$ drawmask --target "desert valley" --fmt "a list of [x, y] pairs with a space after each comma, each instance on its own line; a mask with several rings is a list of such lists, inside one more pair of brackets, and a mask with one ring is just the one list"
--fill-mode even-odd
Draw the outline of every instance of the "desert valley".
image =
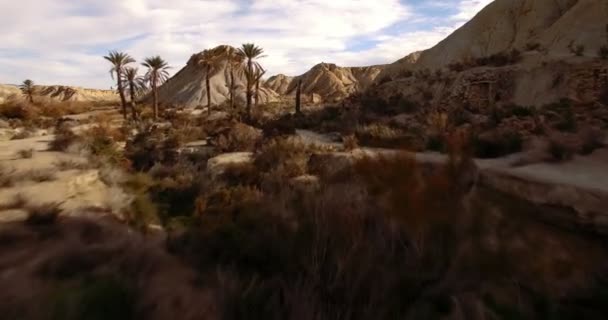
[[418, 52], [403, 52], [403, 59], [385, 64], [349, 67], [323, 62], [296, 76], [267, 74], [264, 57], [274, 55], [260, 43], [202, 48], [181, 66], [172, 66], [159, 55], [136, 61], [128, 52], [110, 50], [98, 59], [110, 72], [113, 91], [60, 85], [37, 85], [36, 79], [0, 86], [0, 287], [0, 319], [430, 319], [607, 319], [608, 310], [608, 0], [496, 0], [434, 47]]

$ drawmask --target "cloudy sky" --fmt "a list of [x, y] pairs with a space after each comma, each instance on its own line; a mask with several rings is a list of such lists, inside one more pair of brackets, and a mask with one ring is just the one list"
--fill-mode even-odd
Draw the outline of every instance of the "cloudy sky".
[[261, 62], [271, 74], [282, 73], [296, 76], [320, 62], [331, 62], [346, 66], [353, 66], [390, 63], [413, 51], [425, 49], [434, 45], [472, 17], [493, 0], [155, 0], [20, 0], [16, 1], [0, 1], [0, 31], [0, 83], [19, 83], [28, 77], [39, 84], [61, 84], [99, 88], [108, 88], [113, 84], [108, 72], [109, 66], [101, 57], [110, 50], [123, 50], [140, 60], [147, 56], [159, 54], [171, 63], [172, 72], [177, 72], [192, 54], [220, 44], [237, 46], [245, 42], [253, 42], [264, 48], [267, 55]]

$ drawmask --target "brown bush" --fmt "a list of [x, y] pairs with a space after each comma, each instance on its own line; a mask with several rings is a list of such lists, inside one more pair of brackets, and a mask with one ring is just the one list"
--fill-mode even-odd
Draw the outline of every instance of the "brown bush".
[[82, 141], [82, 139], [72, 131], [72, 130], [65, 126], [59, 126], [55, 132], [55, 136], [53, 140], [49, 142], [49, 149], [53, 151], [59, 151], [63, 152], [67, 151], [69, 147], [77, 143]]
[[28, 214], [25, 223], [30, 226], [45, 226], [54, 224], [61, 213], [63, 211], [60, 207], [60, 203], [46, 203], [48, 204], [35, 205], [25, 207]]
[[586, 155], [593, 153], [597, 149], [601, 148], [605, 146], [605, 140], [606, 136], [605, 132], [600, 129], [596, 128], [586, 128], [581, 133], [582, 144], [580, 152], [581, 154]]
[[32, 120], [40, 116], [40, 111], [38, 107], [23, 100], [17, 99], [12, 99], [0, 105], [0, 116], [10, 119], [17, 119], [21, 120], [26, 121]]
[[93, 127], [84, 133], [83, 134], [83, 142], [86, 149], [90, 152], [92, 156], [99, 157], [102, 161], [106, 161], [115, 164], [127, 165], [123, 152], [118, 149], [116, 141], [124, 140], [125, 138], [121, 130], [103, 125]]
[[358, 141], [356, 136], [354, 135], [347, 135], [342, 137], [344, 148], [345, 150], [350, 151], [351, 151], [358, 148]]
[[253, 127], [241, 123], [237, 123], [225, 134], [220, 136], [217, 141], [217, 147], [224, 152], [249, 151], [253, 151], [262, 137], [261, 131]]
[[19, 157], [20, 158], [25, 159], [29, 159], [33, 157], [34, 151], [33, 149], [24, 149], [18, 151], [17, 154]]
[[568, 137], [561, 135], [555, 134], [551, 136], [550, 135], [549, 140], [548, 151], [554, 161], [564, 161], [571, 160], [578, 151], [579, 148], [574, 138]]
[[41, 115], [44, 116], [56, 119], [69, 115], [81, 114], [92, 110], [94, 108], [90, 102], [72, 101], [48, 101], [47, 103], [43, 103], [39, 106]]

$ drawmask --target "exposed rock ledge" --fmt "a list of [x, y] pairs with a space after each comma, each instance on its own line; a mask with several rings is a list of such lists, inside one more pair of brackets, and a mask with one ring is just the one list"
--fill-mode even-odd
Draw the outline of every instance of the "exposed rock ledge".
[[[517, 167], [512, 166], [517, 157], [492, 160], [475, 160], [475, 164], [464, 175], [467, 181], [473, 181], [478, 190], [492, 190], [534, 206], [538, 217], [552, 223], [602, 234], [608, 236], [608, 164], [605, 160], [608, 155], [608, 150], [600, 150], [591, 156], [575, 158], [571, 163], [542, 163]], [[362, 149], [349, 152], [335, 152], [312, 155], [309, 165], [322, 174], [337, 172], [364, 156], [393, 156], [397, 153], [391, 150], [371, 149]], [[431, 168], [448, 161], [446, 156], [433, 153], [411, 154], [419, 163]]]

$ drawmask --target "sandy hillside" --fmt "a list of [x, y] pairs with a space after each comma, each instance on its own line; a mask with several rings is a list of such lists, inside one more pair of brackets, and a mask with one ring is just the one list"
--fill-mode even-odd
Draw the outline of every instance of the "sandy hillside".
[[426, 68], [433, 69], [446, 66], [451, 63], [468, 59], [487, 56], [515, 49], [523, 51], [527, 48], [533, 48], [550, 56], [561, 57], [573, 55], [569, 47], [584, 46], [584, 56], [596, 56], [600, 47], [608, 44], [606, 29], [608, 18], [608, 2], [599, 0], [495, 0], [465, 25], [434, 47], [421, 53], [418, 60], [402, 59], [389, 66], [384, 74], [392, 74], [405, 67]]
[[[118, 95], [115, 91], [107, 90], [89, 89], [77, 87], [63, 86], [35, 86], [36, 91], [35, 98], [39, 98], [50, 99], [56, 101], [88, 101], [93, 102], [114, 101], [118, 101]], [[21, 96], [21, 91], [17, 86], [11, 85], [4, 85], [0, 84], [0, 103], [12, 97]]]

